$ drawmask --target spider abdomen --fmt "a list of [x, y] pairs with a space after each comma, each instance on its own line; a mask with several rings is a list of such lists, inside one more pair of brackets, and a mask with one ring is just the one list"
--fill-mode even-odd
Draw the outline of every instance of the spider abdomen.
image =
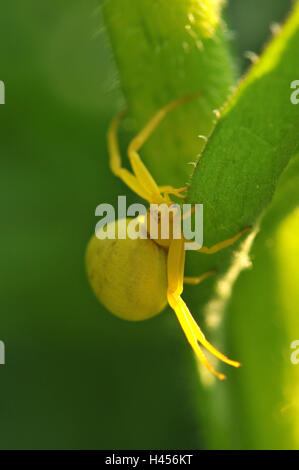
[[[111, 238], [99, 239], [94, 235], [89, 242], [86, 253], [86, 266], [90, 283], [98, 299], [110, 312], [123, 319], [134, 321], [144, 320], [160, 313], [165, 307], [167, 303], [167, 251], [150, 239], [130, 239], [127, 235], [126, 239]], [[117, 237], [118, 220], [108, 225], [115, 224], [115, 232]], [[128, 224], [131, 219], [126, 219]]]

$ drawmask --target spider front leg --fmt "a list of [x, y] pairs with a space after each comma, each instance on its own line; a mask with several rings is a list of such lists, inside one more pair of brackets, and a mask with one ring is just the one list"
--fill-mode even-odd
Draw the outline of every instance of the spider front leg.
[[[146, 167], [143, 163], [138, 153], [142, 146], [158, 126], [165, 116], [175, 107], [191, 99], [199, 96], [199, 94], [187, 96], [170, 103], [158, 111], [149, 121], [139, 133], [131, 142], [128, 149], [128, 154], [132, 169], [134, 174], [121, 167], [121, 159], [117, 137], [117, 132], [120, 121], [125, 113], [119, 113], [113, 121], [108, 132], [108, 147], [110, 159], [110, 167], [113, 173], [120, 178], [137, 194], [151, 203], [156, 203], [171, 202], [168, 195], [172, 194], [178, 197], [184, 198], [181, 192], [186, 190], [186, 188], [180, 188], [176, 189], [171, 186], [165, 186], [159, 187]], [[164, 198], [161, 194], [164, 193]]]
[[136, 176], [121, 166], [121, 157], [118, 143], [117, 134], [118, 128], [121, 120], [126, 112], [122, 112], [117, 114], [110, 126], [107, 137], [108, 141], [108, 147], [110, 163], [110, 168], [113, 173], [118, 177], [133, 191], [145, 200], [149, 200], [150, 196], [149, 192], [145, 189], [142, 183], [138, 180]]
[[170, 245], [168, 255], [168, 263], [167, 267], [168, 271], [168, 289], [167, 294], [168, 302], [174, 311], [185, 334], [187, 339], [199, 360], [205, 365], [210, 372], [221, 380], [226, 379], [225, 375], [216, 371], [206, 358], [198, 343], [200, 342], [210, 353], [224, 362], [235, 367], [239, 367], [240, 363], [229, 359], [215, 348], [208, 342], [200, 328], [192, 316], [187, 306], [181, 297], [183, 290], [185, 257], [184, 240], [173, 240]]
[[[171, 194], [181, 197], [180, 193], [187, 188], [182, 188], [176, 189], [171, 186], [165, 186], [159, 187], [154, 180], [142, 161], [138, 152], [154, 131], [169, 112], [176, 107], [192, 98], [194, 96], [187, 96], [170, 103], [156, 112], [156, 113], [147, 123], [144, 127], [131, 142], [128, 149], [128, 155], [133, 170], [138, 180], [143, 184], [145, 189], [151, 194], [151, 202], [157, 203], [166, 202], [170, 202], [168, 195]], [[161, 193], [165, 193], [165, 198], [161, 197]]]

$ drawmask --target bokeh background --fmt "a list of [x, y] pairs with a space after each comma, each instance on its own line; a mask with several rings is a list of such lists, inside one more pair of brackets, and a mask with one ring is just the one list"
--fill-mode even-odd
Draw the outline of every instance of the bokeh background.
[[[204, 438], [205, 418], [201, 415], [201, 389], [192, 352], [169, 310], [148, 322], [134, 324], [123, 322], [107, 313], [94, 297], [87, 282], [84, 265], [84, 251], [95, 224], [94, 209], [101, 202], [116, 203], [118, 194], [123, 194], [123, 186], [109, 171], [106, 144], [106, 130], [112, 116], [124, 104], [97, 0], [53, 0], [46, 2], [16, 0], [2, 2], [0, 20], [0, 78], [6, 85], [6, 104], [0, 107], [1, 203], [0, 338], [6, 345], [6, 364], [0, 367], [0, 449], [97, 449], [252, 448], [287, 447], [288, 438], [282, 443], [276, 405], [281, 399], [263, 392], [261, 372], [245, 385], [241, 376], [237, 379], [240, 392], [235, 401], [237, 419], [227, 419], [224, 431], [227, 441], [220, 436], [209, 442]], [[250, 64], [243, 54], [249, 50], [258, 53], [270, 34], [270, 25], [283, 19], [292, 2], [287, 0], [230, 0], [226, 17], [235, 36], [235, 53], [241, 72]], [[257, 275], [265, 280], [258, 292], [250, 281], [253, 271], [243, 276], [231, 309], [233, 334], [255, 334], [257, 317], [262, 328], [258, 334], [266, 339], [265, 353], [271, 362], [271, 342], [267, 335], [267, 318], [260, 318], [260, 311], [270, 307], [263, 305], [264, 291], [268, 289], [268, 298], [273, 299], [273, 262], [264, 260], [266, 240], [257, 247]], [[252, 323], [242, 321], [243, 292], [260, 301], [247, 307], [252, 310]], [[298, 275], [295, 264], [290, 279], [281, 277], [279, 286], [283, 289]], [[284, 253], [278, 252], [282, 274], [286, 270]], [[291, 229], [282, 227], [277, 236], [286, 239]], [[277, 341], [283, 342], [279, 321], [276, 325]], [[267, 257], [272, 257], [273, 239], [268, 248]], [[295, 231], [298, 217], [289, 222]], [[252, 353], [252, 363], [263, 360]], [[128, 202], [134, 202], [134, 196], [128, 193]], [[273, 422], [277, 424], [277, 432], [272, 433]], [[258, 249], [264, 251], [259, 259]], [[251, 331], [243, 331], [251, 324]]]

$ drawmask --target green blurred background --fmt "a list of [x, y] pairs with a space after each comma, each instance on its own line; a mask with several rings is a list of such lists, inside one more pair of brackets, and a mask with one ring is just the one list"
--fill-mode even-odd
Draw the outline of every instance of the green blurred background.
[[[0, 78], [6, 85], [6, 104], [0, 106], [1, 202], [1, 269], [0, 273], [1, 311], [0, 336], [6, 347], [6, 364], [0, 367], [0, 449], [53, 449], [214, 448], [225, 446], [221, 437], [209, 442], [203, 437], [204, 419], [198, 424], [201, 389], [192, 352], [169, 310], [150, 321], [136, 324], [123, 322], [107, 313], [94, 297], [87, 282], [84, 265], [84, 251], [95, 224], [94, 208], [101, 202], [116, 203], [118, 194], [123, 194], [124, 187], [109, 171], [105, 135], [110, 119], [123, 103], [97, 0], [58, 1], [17, 0], [1, 4], [0, 27]], [[262, 382], [246, 381], [246, 392], [240, 375], [233, 387], [241, 393], [234, 397], [238, 420], [228, 419], [224, 432], [228, 434], [226, 448], [280, 447], [280, 431], [269, 436], [269, 410], [276, 398], [263, 393]], [[285, 0], [230, 0], [227, 17], [235, 36], [235, 53], [241, 69], [245, 70], [249, 63], [244, 57], [244, 50], [259, 52], [270, 33], [270, 23], [282, 21], [292, 2]], [[255, 276], [254, 270], [241, 277], [232, 306], [232, 330], [237, 335], [251, 326], [253, 333], [257, 323], [262, 324], [261, 341], [267, 336], [267, 320], [259, 321], [259, 312], [265, 310], [270, 314], [269, 305], [246, 305], [252, 315], [244, 324], [241, 313], [244, 292], [263, 303], [265, 287], [272, 294], [277, 282], [269, 274], [274, 272], [271, 260], [275, 240], [268, 244], [268, 263], [264, 260], [266, 240], [261, 240], [256, 250], [256, 274], [265, 280], [258, 293], [250, 291], [250, 276]], [[256, 417], [244, 397], [255, 393], [259, 419], [255, 422]], [[277, 237], [287, 237], [290, 232], [282, 227]], [[280, 289], [291, 281], [280, 278]], [[134, 196], [128, 192], [128, 202], [135, 202]], [[242, 349], [234, 356], [242, 361]], [[282, 265], [286, 257], [279, 253]], [[281, 308], [275, 303], [272, 312]], [[285, 340], [277, 333], [278, 342]], [[281, 330], [277, 320], [274, 328]], [[282, 425], [277, 417], [278, 429]], [[259, 259], [258, 250], [263, 252]]]

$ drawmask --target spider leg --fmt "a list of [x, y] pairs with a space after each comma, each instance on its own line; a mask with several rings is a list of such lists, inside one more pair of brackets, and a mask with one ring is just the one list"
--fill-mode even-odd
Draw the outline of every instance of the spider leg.
[[195, 277], [184, 277], [184, 284], [197, 285], [203, 281], [205, 279], [217, 273], [217, 271], [215, 270], [211, 270], [199, 276]]
[[208, 342], [200, 328], [195, 321], [190, 312], [187, 306], [181, 297], [183, 290], [184, 273], [185, 253], [183, 240], [173, 240], [169, 248], [168, 259], [168, 287], [167, 296], [169, 304], [174, 311], [185, 334], [187, 339], [199, 360], [207, 367], [210, 372], [221, 380], [226, 379], [225, 375], [216, 371], [206, 358], [198, 343], [200, 342], [209, 352], [224, 362], [235, 367], [239, 367], [240, 363], [231, 360], [220, 352]]
[[185, 199], [186, 197], [187, 196], [180, 194], [183, 192], [187, 191], [187, 187], [178, 188], [174, 188], [174, 187], [167, 185], [169, 186], [159, 186], [159, 191], [165, 195], [174, 195], [179, 198]]
[[[199, 93], [186, 96], [170, 103], [158, 111], [148, 122], [145, 126], [130, 143], [128, 150], [128, 154], [134, 175], [121, 166], [121, 158], [117, 136], [117, 132], [120, 122], [126, 112], [124, 111], [118, 114], [112, 122], [108, 131], [108, 146], [110, 161], [110, 167], [113, 173], [122, 179], [124, 183], [132, 189], [137, 194], [151, 203], [156, 203], [171, 202], [167, 194], [173, 194], [181, 198], [185, 197], [180, 194], [186, 188], [174, 188], [170, 186], [159, 187], [142, 161], [138, 153], [139, 150], [157, 127], [165, 116], [173, 109], [183, 103], [193, 98], [200, 96]], [[164, 198], [160, 193], [165, 193]]]
[[117, 134], [118, 128], [121, 120], [125, 114], [125, 110], [116, 115], [109, 128], [107, 136], [110, 165], [111, 171], [118, 177], [133, 191], [137, 194], [144, 199], [149, 200], [150, 195], [143, 187], [138, 180], [135, 175], [134, 175], [126, 169], [122, 168], [121, 163], [121, 157], [118, 143]]
[[195, 251], [203, 253], [208, 254], [214, 254], [222, 250], [223, 249], [232, 245], [246, 232], [250, 230], [251, 230], [251, 226], [245, 228], [239, 232], [234, 236], [230, 238], [218, 243], [211, 247], [202, 246], [199, 250]]

